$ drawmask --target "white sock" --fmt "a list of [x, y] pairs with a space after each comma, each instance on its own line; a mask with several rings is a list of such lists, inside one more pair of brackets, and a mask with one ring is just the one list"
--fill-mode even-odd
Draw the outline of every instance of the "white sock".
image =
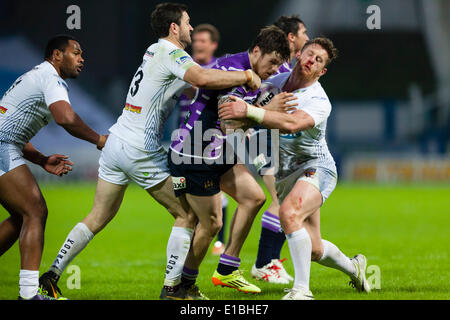
[[355, 275], [356, 277], [358, 272], [355, 266], [350, 259], [346, 255], [341, 252], [337, 246], [330, 242], [326, 240], [322, 240], [324, 250], [321, 259], [317, 262], [322, 265], [339, 270], [343, 272], [349, 276]]
[[84, 223], [78, 223], [70, 232], [67, 237], [67, 238], [59, 251], [57, 256], [50, 270], [54, 272], [59, 276], [62, 274], [65, 269], [71, 262], [86, 246], [89, 242], [95, 236]]
[[39, 283], [39, 272], [37, 269], [36, 271], [32, 270], [25, 270], [21, 269], [20, 271], [19, 288], [20, 288], [19, 293], [20, 296], [25, 299], [29, 299], [36, 295], [38, 291]]
[[312, 247], [311, 240], [309, 234], [305, 228], [303, 228], [290, 234], [286, 235], [290, 252], [294, 267], [295, 273], [294, 287], [302, 287], [306, 290], [309, 290], [309, 284], [311, 261], [311, 253]]
[[168, 241], [167, 248], [167, 260], [166, 273], [164, 283], [164, 285], [169, 286], [175, 286], [181, 282], [182, 271], [190, 246], [193, 234], [193, 230], [189, 228], [173, 227]]

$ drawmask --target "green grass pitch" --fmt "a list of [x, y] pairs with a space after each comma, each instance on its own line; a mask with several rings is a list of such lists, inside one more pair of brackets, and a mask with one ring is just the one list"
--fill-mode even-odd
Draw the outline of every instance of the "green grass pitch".
[[[450, 232], [450, 185], [383, 186], [340, 183], [321, 210], [322, 237], [334, 243], [349, 257], [362, 252], [375, 272], [368, 275], [374, 282], [378, 279], [381, 288], [369, 294], [359, 294], [347, 284], [349, 279], [340, 272], [312, 263], [310, 287], [316, 299], [450, 299], [450, 259], [449, 254]], [[59, 283], [64, 295], [71, 299], [158, 299], [164, 276], [166, 245], [173, 221], [169, 214], [142, 190], [132, 184], [127, 191], [121, 208], [114, 220], [92, 240], [86, 248], [73, 262], [81, 270], [81, 289], [68, 289], [67, 284], [70, 277], [66, 270]], [[41, 185], [49, 210], [46, 231], [44, 252], [40, 272], [45, 272], [52, 263], [67, 234], [91, 209], [95, 190], [95, 184]], [[214, 287], [210, 279], [219, 258], [208, 253], [201, 267], [198, 283], [202, 291], [211, 299], [237, 300], [242, 299], [281, 299], [285, 285], [271, 285], [251, 279], [250, 271], [255, 259], [259, 240], [261, 210], [241, 253], [241, 268], [246, 270], [247, 279], [261, 287], [262, 293], [257, 295], [244, 294], [228, 288]], [[16, 299], [18, 294], [18, 278], [20, 266], [18, 243], [0, 258], [0, 299]], [[229, 222], [236, 205], [231, 200], [227, 217]], [[285, 264], [287, 271], [293, 275], [292, 263], [290, 259]], [[6, 211], [0, 206], [0, 221], [7, 217]], [[286, 242], [281, 256], [290, 258]], [[378, 278], [376, 270], [380, 271]]]

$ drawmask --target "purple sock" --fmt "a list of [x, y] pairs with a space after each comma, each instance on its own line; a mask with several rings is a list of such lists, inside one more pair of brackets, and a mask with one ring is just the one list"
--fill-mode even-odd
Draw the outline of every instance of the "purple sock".
[[195, 284], [197, 278], [199, 273], [199, 272], [198, 268], [197, 270], [190, 269], [184, 266], [183, 268], [181, 282], [186, 286], [190, 286], [194, 284]]
[[217, 272], [222, 275], [227, 275], [238, 269], [240, 265], [240, 258], [235, 257], [224, 254], [223, 253], [220, 257]]

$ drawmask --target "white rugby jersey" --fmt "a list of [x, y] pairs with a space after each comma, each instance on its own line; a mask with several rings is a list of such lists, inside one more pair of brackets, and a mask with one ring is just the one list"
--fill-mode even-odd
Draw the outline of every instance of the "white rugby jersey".
[[0, 101], [0, 141], [14, 144], [22, 149], [40, 129], [49, 123], [52, 118], [51, 111], [47, 108], [54, 102], [63, 100], [70, 103], [68, 96], [68, 87], [66, 83], [59, 75], [54, 67], [49, 62], [45, 61], [17, 79], [14, 83], [6, 92]]
[[146, 151], [155, 151], [161, 148], [161, 141], [164, 126], [183, 90], [191, 85], [183, 81], [186, 70], [196, 64], [190, 55], [167, 40], [159, 39], [159, 41], [148, 48], [143, 58], [143, 62], [133, 77], [128, 93], [124, 110], [116, 123], [110, 128], [110, 132], [137, 148]]
[[[293, 91], [294, 95], [298, 99], [296, 109], [301, 110], [307, 113], [314, 119], [315, 125], [311, 129], [291, 134], [280, 134], [280, 167], [277, 176], [283, 177], [290, 173], [297, 165], [309, 162], [313, 165], [323, 167], [335, 172], [336, 171], [334, 159], [329, 151], [325, 138], [326, 134], [327, 119], [331, 112], [331, 104], [324, 90], [318, 81], [307, 87]], [[281, 89], [284, 85], [292, 72], [286, 72], [269, 79], [269, 82]]]

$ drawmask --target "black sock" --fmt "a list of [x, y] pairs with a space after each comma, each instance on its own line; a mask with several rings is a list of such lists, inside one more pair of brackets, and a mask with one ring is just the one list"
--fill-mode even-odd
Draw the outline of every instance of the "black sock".
[[280, 256], [282, 248], [286, 240], [286, 236], [284, 232], [282, 231], [278, 233], [277, 233], [275, 237], [273, 246], [272, 255], [272, 259], [280, 259]]
[[267, 264], [270, 263], [273, 258], [274, 245], [277, 240], [277, 233], [268, 229], [263, 227], [261, 230], [261, 234], [260, 237], [256, 263], [255, 264], [256, 268], [261, 268]]

